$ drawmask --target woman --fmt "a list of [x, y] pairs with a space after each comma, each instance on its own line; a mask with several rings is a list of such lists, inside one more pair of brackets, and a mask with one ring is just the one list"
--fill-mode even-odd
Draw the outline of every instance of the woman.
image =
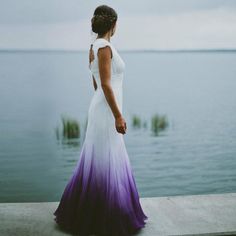
[[89, 53], [89, 67], [92, 73], [93, 79], [93, 83], [95, 91], [89, 107], [86, 134], [81, 150], [80, 158], [72, 176], [66, 187], [62, 196], [58, 207], [54, 213], [56, 222], [63, 228], [72, 233], [76, 233], [83, 236], [88, 235], [126, 236], [138, 232], [146, 223], [145, 221], [148, 217], [144, 214], [139, 201], [139, 197], [125, 145], [123, 137], [127, 130], [126, 122], [122, 115], [122, 92], [123, 74], [126, 65], [110, 41], [111, 36], [115, 33], [117, 18], [117, 14], [114, 9], [106, 5], [101, 5], [96, 8], [93, 16], [91, 22], [93, 32], [97, 33], [97, 37], [91, 46]]

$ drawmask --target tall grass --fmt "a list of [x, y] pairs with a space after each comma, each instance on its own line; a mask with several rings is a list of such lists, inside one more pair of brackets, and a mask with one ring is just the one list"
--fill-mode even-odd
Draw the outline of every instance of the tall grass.
[[132, 116], [132, 127], [136, 129], [138, 129], [142, 128], [142, 127], [146, 129], [146, 128], [150, 127], [152, 133], [156, 136], [158, 135], [160, 131], [164, 130], [168, 125], [168, 121], [166, 115], [160, 115], [157, 113], [155, 113], [151, 118], [150, 123], [145, 120], [143, 122], [142, 119], [141, 120], [140, 116], [136, 115], [136, 114]]
[[154, 135], [158, 135], [160, 131], [164, 130], [168, 125], [168, 121], [167, 120], [166, 115], [160, 115], [156, 113], [156, 114], [152, 116], [151, 121], [151, 129]]
[[76, 138], [80, 138], [81, 133], [80, 130], [80, 125], [79, 121], [75, 120], [76, 119], [62, 117], [63, 131], [62, 131], [64, 139], [65, 138], [69, 138], [67, 139]]
[[79, 121], [75, 119], [66, 117], [65, 116], [61, 116], [62, 128], [61, 130], [58, 126], [55, 129], [56, 136], [59, 141], [60, 138], [67, 139], [76, 139], [80, 138], [81, 134], [81, 130]]
[[132, 126], [135, 128], [140, 128], [141, 126], [141, 118], [139, 116], [135, 115], [133, 115], [132, 120]]

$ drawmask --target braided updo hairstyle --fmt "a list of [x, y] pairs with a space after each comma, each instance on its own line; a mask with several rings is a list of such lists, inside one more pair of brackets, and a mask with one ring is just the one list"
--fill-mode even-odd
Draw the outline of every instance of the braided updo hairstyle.
[[93, 32], [98, 34], [99, 37], [103, 36], [106, 33], [115, 25], [115, 21], [116, 22], [118, 17], [116, 11], [112, 8], [106, 5], [99, 5], [95, 10], [93, 16], [91, 20], [91, 24], [92, 30]]

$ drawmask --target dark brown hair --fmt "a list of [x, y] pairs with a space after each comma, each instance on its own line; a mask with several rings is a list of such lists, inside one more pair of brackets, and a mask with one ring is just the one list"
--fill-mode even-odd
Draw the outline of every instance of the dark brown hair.
[[93, 16], [91, 20], [91, 24], [92, 30], [93, 32], [98, 33], [99, 36], [103, 36], [106, 33], [113, 27], [114, 27], [116, 20], [117, 22], [118, 16], [115, 10], [112, 8], [106, 5], [99, 5], [95, 10]]

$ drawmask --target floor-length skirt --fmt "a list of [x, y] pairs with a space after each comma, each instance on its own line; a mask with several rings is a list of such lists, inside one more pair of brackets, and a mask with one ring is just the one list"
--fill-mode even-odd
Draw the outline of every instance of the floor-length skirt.
[[87, 125], [85, 138], [82, 146], [79, 160], [69, 181], [63, 193], [58, 207], [54, 213], [56, 222], [65, 230], [78, 235], [85, 236], [91, 235], [106, 236], [127, 236], [137, 232], [146, 224], [145, 220], [148, 218], [143, 211], [139, 199], [139, 197], [129, 158], [124, 141], [123, 134], [118, 133], [115, 128], [114, 118], [110, 109], [106, 102], [100, 90], [96, 91], [89, 108]]

